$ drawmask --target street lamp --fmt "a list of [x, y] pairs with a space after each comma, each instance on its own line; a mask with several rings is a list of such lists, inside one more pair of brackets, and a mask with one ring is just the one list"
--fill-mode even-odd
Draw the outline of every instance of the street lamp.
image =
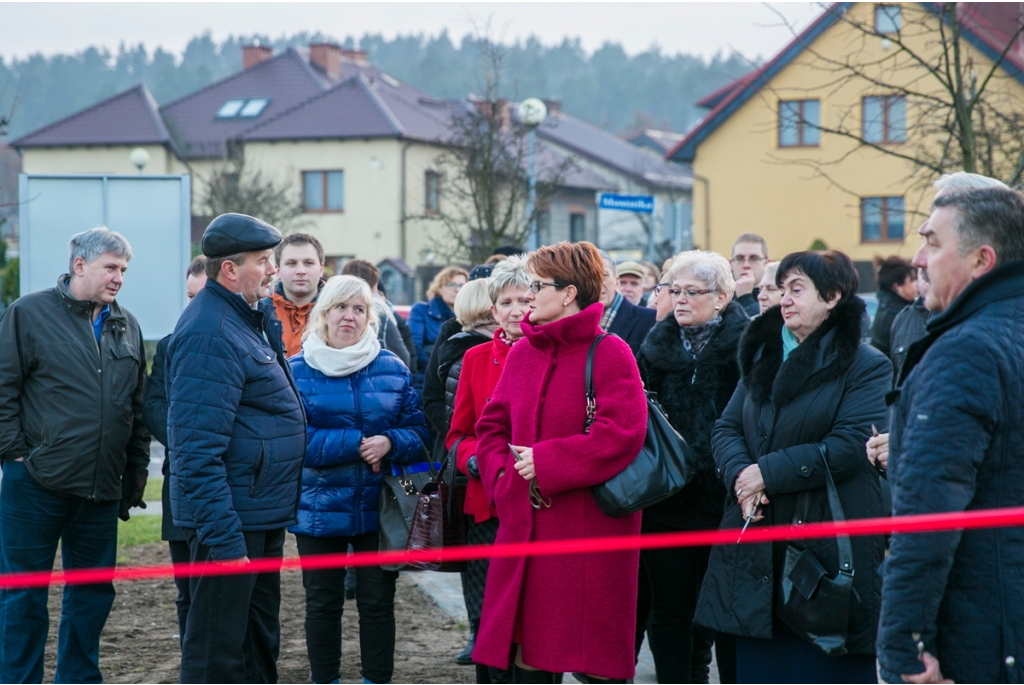
[[131, 162], [138, 170], [141, 175], [144, 167], [148, 164], [150, 157], [148, 151], [138, 146], [131, 151], [129, 157]]
[[530, 153], [529, 192], [527, 210], [527, 215], [530, 219], [528, 250], [533, 251], [539, 248], [535, 207], [536, 203], [536, 176], [535, 172], [536, 158], [535, 150], [536, 136], [536, 129], [545, 119], [547, 115], [547, 108], [543, 101], [537, 98], [528, 98], [519, 105], [518, 112], [520, 120], [530, 130]]

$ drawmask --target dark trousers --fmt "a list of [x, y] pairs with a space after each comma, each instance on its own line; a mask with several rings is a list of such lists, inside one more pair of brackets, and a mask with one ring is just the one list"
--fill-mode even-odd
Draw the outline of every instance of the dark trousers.
[[[191, 603], [190, 579], [187, 575], [180, 577], [175, 577], [174, 581], [178, 594], [175, 602], [179, 629], [179, 643], [183, 645], [188, 613]], [[172, 540], [168, 541], [170, 557], [173, 564], [188, 564], [191, 560], [191, 555], [187, 541]]]
[[[475, 635], [479, 629], [489, 563], [489, 559], [467, 560], [466, 570], [462, 575], [462, 585], [471, 631]], [[467, 545], [494, 545], [499, 528], [499, 521], [495, 516], [479, 524], [471, 515], [467, 520]], [[512, 683], [512, 668], [502, 669], [476, 664], [477, 683]]]
[[[181, 683], [277, 683], [276, 663], [280, 644], [280, 572], [215, 576], [194, 575], [190, 580], [191, 604], [189, 608], [182, 647], [180, 679]], [[282, 558], [285, 533], [283, 529], [244, 532], [248, 558]], [[188, 543], [192, 563], [211, 561], [210, 549], [199, 543], [194, 531], [190, 531]]]
[[737, 636], [737, 683], [877, 683], [876, 659], [874, 654], [865, 655], [861, 654], [832, 657], [827, 656], [795, 634], [779, 620], [773, 620], [773, 638], [768, 640]]
[[[361, 672], [364, 682], [391, 683], [394, 667], [395, 633], [394, 599], [398, 572], [384, 571], [378, 565], [354, 568], [356, 579], [356, 603], [358, 612]], [[342, 568], [302, 571], [306, 602], [305, 632], [312, 682], [326, 683], [339, 680], [341, 655], [341, 622], [345, 601], [344, 590], [346, 569]], [[296, 534], [299, 557], [329, 554], [345, 554], [350, 543], [355, 552], [377, 551], [379, 547], [379, 533], [375, 532], [356, 536], [320, 538]]]
[[[641, 550], [642, 565], [646, 569], [651, 595], [651, 608], [648, 629], [648, 636], [659, 683], [676, 683], [707, 682], [708, 665], [710, 661], [710, 645], [705, 643], [710, 635], [698, 628], [696, 635], [693, 620], [699, 592], [708, 564], [710, 547], [684, 547], [676, 548]], [[722, 682], [735, 682], [735, 641], [730, 636], [713, 634]], [[667, 532], [675, 529], [644, 520], [643, 533]]]
[[[0, 573], [52, 571], [59, 541], [64, 570], [113, 567], [116, 559], [118, 501], [91, 502], [82, 498], [61, 496], [42, 487], [31, 478], [22, 462], [4, 461], [0, 498]], [[115, 592], [112, 582], [90, 585], [65, 585], [58, 636], [55, 683], [102, 683], [99, 665], [99, 638], [113, 603]], [[42, 682], [44, 651], [49, 626], [48, 587], [0, 590], [0, 683]]]

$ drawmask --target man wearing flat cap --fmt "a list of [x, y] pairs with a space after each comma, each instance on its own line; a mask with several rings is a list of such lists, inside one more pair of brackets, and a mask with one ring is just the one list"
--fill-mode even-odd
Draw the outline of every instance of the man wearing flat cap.
[[[187, 531], [192, 563], [212, 561], [244, 565], [254, 558], [281, 558], [286, 527], [295, 523], [306, 438], [304, 413], [285, 358], [280, 325], [271, 308], [260, 308], [276, 270], [270, 256], [283, 237], [275, 228], [258, 219], [240, 214], [225, 214], [215, 218], [203, 234], [202, 249], [207, 258], [207, 282], [178, 321], [167, 350], [168, 416], [171, 504], [174, 523]], [[192, 599], [182, 646], [180, 682], [275, 682], [279, 639], [280, 573], [196, 576], [190, 580]]]

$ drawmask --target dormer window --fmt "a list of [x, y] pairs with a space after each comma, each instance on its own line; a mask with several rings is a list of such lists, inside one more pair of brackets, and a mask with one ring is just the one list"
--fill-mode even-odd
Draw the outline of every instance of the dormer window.
[[225, 102], [216, 114], [216, 119], [249, 118], [255, 118], [259, 116], [269, 103], [269, 98], [252, 98], [248, 99], [231, 99]]

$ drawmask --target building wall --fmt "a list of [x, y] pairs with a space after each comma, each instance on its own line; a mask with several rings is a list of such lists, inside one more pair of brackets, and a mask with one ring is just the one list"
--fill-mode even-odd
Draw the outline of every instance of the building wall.
[[[735, 113], [698, 147], [694, 163], [693, 240], [703, 248], [707, 229], [706, 202], [710, 205], [710, 249], [728, 254], [736, 235], [750, 230], [765, 236], [773, 258], [808, 248], [816, 238], [862, 262], [876, 255], [912, 256], [919, 242], [915, 231], [926, 216], [934, 192], [912, 176], [912, 165], [844, 137], [822, 133], [819, 147], [778, 148], [778, 100], [820, 99], [822, 125], [836, 127], [844, 117], [860, 129], [862, 96], [887, 94], [862, 80], [844, 82], [825, 68], [813, 53], [841, 60], [851, 55], [863, 64], [883, 61], [872, 73], [890, 84], [914, 82], [917, 89], [930, 89], [938, 83], [921, 78], [920, 70], [893, 66], [892, 49], [885, 50], [879, 38], [868, 38], [840, 21], [823, 33], [795, 60]], [[905, 238], [902, 242], [861, 242], [860, 197], [906, 196]], [[917, 52], [936, 55], [937, 19], [930, 20], [936, 34], [906, 38]], [[1021, 85], [1003, 75], [993, 86], [1024, 106]], [[908, 142], [891, 147], [911, 153], [922, 139], [913, 137], [915, 120], [912, 108], [908, 108]], [[869, 21], [875, 5], [860, 2], [849, 11], [856, 21]], [[992, 63], [972, 47], [969, 51], [979, 74], [985, 73]], [[923, 10], [916, 4], [902, 4], [905, 21], [918, 21]]]
[[117, 174], [134, 175], [140, 172], [129, 160], [130, 152], [136, 147], [143, 147], [150, 154], [150, 160], [141, 173], [148, 175], [158, 175], [186, 173], [175, 169], [176, 160], [166, 147], [158, 145], [146, 146], [108, 146], [41, 148], [29, 148], [22, 150], [22, 172], [30, 174]]

